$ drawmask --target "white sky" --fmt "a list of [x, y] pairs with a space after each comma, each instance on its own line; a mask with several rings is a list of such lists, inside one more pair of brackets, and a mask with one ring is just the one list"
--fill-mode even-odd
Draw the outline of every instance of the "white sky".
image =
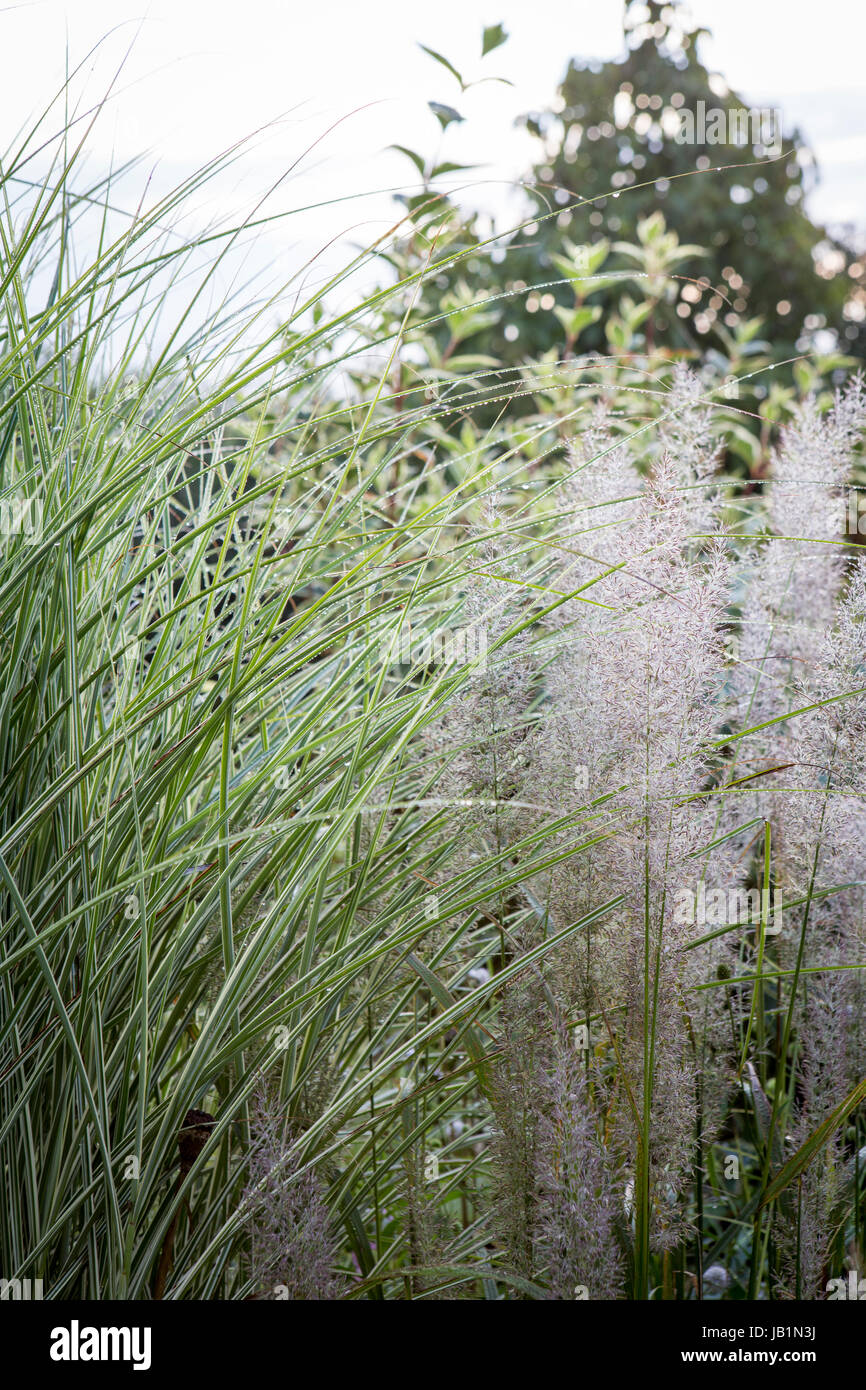
[[[504, 189], [529, 163], [533, 146], [513, 125], [516, 115], [550, 102], [571, 54], [602, 59], [620, 52], [622, 0], [443, 0], [429, 9], [405, 0], [146, 0], [37, 0], [4, 6], [0, 0], [0, 148], [7, 148], [28, 115], [42, 109], [62, 81], [67, 40], [72, 63], [109, 35], [87, 65], [88, 100], [102, 96], [130, 45], [115, 93], [88, 142], [93, 168], [148, 150], [153, 189], [164, 189], [223, 148], [267, 125], [230, 173], [213, 184], [203, 218], [231, 208], [248, 210], [298, 159], [302, 162], [267, 205], [280, 210], [352, 195], [351, 201], [307, 212], [264, 234], [258, 253], [280, 281], [312, 250], [357, 225], [356, 240], [368, 240], [394, 222], [393, 204], [383, 190], [408, 183], [410, 166], [384, 148], [394, 140], [433, 154], [440, 145], [439, 127], [425, 105], [430, 97], [459, 107], [468, 120], [441, 142], [442, 157], [485, 165], [469, 179], [491, 181], [468, 195], [474, 204], [508, 209]], [[829, 222], [853, 221], [866, 228], [866, 102], [862, 72], [866, 41], [866, 5], [850, 0], [691, 0], [693, 17], [714, 32], [702, 55], [750, 102], [781, 106], [786, 122], [797, 122], [815, 148], [825, 178], [810, 203], [814, 214]], [[455, 81], [417, 48], [419, 41], [441, 50], [469, 77], [486, 73], [508, 77], [515, 86], [486, 83], [461, 97]], [[480, 28], [501, 21], [510, 33], [509, 43], [480, 63]]]

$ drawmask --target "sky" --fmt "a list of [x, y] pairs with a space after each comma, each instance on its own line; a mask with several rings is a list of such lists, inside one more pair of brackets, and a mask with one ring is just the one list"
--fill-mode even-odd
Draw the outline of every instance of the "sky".
[[[244, 140], [237, 158], [201, 199], [200, 218], [249, 213], [276, 184], [261, 210], [293, 214], [259, 235], [252, 263], [281, 281], [318, 252], [315, 274], [328, 268], [328, 245], [370, 241], [395, 222], [391, 190], [411, 181], [411, 167], [387, 146], [395, 141], [450, 160], [481, 165], [468, 178], [462, 201], [514, 220], [514, 182], [530, 163], [534, 145], [513, 123], [522, 112], [549, 105], [571, 55], [604, 59], [620, 53], [622, 0], [444, 0], [429, 9], [403, 0], [231, 0], [32, 0], [5, 6], [0, 0], [0, 148], [7, 149], [29, 116], [42, 110], [61, 87], [66, 62], [83, 64], [74, 84], [84, 109], [112, 90], [87, 142], [91, 169], [147, 152], [145, 162], [126, 194], [132, 206], [148, 178], [147, 195], [153, 198], [210, 158]], [[854, 223], [866, 234], [866, 98], [861, 68], [866, 47], [866, 5], [846, 0], [691, 0], [691, 15], [713, 33], [700, 50], [705, 61], [751, 104], [781, 106], [786, 124], [797, 124], [816, 152], [823, 179], [809, 201], [812, 215], [831, 225]], [[466, 77], [504, 77], [513, 85], [486, 81], [462, 95], [452, 77], [422, 52], [420, 42], [443, 52]], [[442, 135], [427, 105], [429, 98], [459, 107], [466, 121]], [[480, 60], [480, 30], [501, 21], [510, 35], [507, 45]]]

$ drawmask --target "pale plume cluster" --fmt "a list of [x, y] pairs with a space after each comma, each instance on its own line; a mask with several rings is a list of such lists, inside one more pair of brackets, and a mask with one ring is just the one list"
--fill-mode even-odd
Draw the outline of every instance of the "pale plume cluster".
[[811, 399], [799, 406], [775, 453], [769, 499], [769, 532], [756, 551], [742, 559], [742, 568], [748, 575], [740, 625], [736, 715], [743, 728], [753, 726], [781, 713], [794, 685], [807, 680], [823, 635], [833, 627], [835, 607], [845, 568], [840, 546], [844, 522], [844, 486], [850, 474], [852, 450], [866, 422], [866, 397], [859, 377], [825, 416]]
[[625, 1270], [621, 1245], [626, 1217], [622, 1187], [598, 1131], [598, 1117], [592, 1093], [595, 1078], [562, 1029], [555, 1036], [550, 1068], [541, 1082], [541, 1116], [538, 1136], [536, 1262], [546, 1276], [549, 1297], [559, 1300], [582, 1298], [609, 1300], [624, 1296]]
[[329, 1300], [339, 1297], [341, 1282], [335, 1271], [337, 1245], [320, 1177], [312, 1170], [304, 1171], [294, 1136], [275, 1096], [263, 1086], [255, 1093], [251, 1107], [251, 1153], [249, 1163], [249, 1182], [243, 1196], [249, 1222], [251, 1270], [257, 1297], [267, 1300]]
[[[678, 368], [667, 414], [641, 480], [630, 443], [602, 413], [593, 419], [573, 455], [557, 516], [551, 590], [571, 596], [546, 620], [547, 646], [533, 728], [526, 734], [529, 681], [489, 673], [480, 720], [490, 742], [473, 753], [476, 783], [497, 791], [490, 760], [508, 769], [507, 795], [529, 809], [507, 822], [512, 838], [546, 815], [557, 820], [562, 861], [526, 885], [526, 901], [544, 905], [544, 923], [523, 930], [523, 943], [578, 922], [608, 903], [603, 919], [578, 930], [545, 967], [544, 983], [516, 1004], [511, 989], [501, 1010], [501, 1062], [496, 1106], [499, 1234], [515, 1272], [528, 1279], [544, 1268], [552, 1296], [564, 1299], [590, 1264], [605, 1298], [623, 1285], [616, 1223], [634, 1224], [635, 1184], [642, 1185], [651, 1249], [670, 1250], [685, 1238], [694, 1215], [693, 1180], [740, 1074], [732, 1036], [748, 1012], [752, 995], [721, 984], [733, 974], [755, 970], [759, 923], [714, 933], [672, 911], [680, 890], [760, 886], [762, 845], [754, 824], [769, 823], [774, 886], [792, 906], [774, 948], [780, 968], [791, 971], [805, 931], [802, 968], [863, 964], [866, 831], [862, 798], [866, 717], [866, 683], [866, 562], [848, 562], [840, 533], [842, 491], [866, 417], [862, 383], [857, 381], [824, 413], [813, 400], [801, 405], [775, 453], [766, 537], [750, 550], [720, 527], [716, 456], [698, 381]], [[864, 1071], [861, 974], [838, 969], [798, 994], [793, 1028], [801, 1046], [791, 1144], [814, 1129]], [[810, 1171], [803, 1193], [796, 1287], [817, 1291], [831, 1230], [838, 1155], [830, 1147]], [[602, 1031], [599, 1058], [586, 1067], [563, 1044], [561, 1020]], [[731, 664], [728, 635], [739, 608], [741, 641]], [[804, 709], [792, 720], [747, 733], [755, 726]]]
[[[642, 490], [622, 446], [609, 453], [602, 425], [597, 425], [583, 445], [588, 456], [574, 483], [589, 483], [577, 501], [578, 526], [599, 509], [596, 475], [611, 460], [610, 486], [633, 501], [616, 503], [618, 524], [590, 534], [597, 581], [583, 593], [604, 606], [585, 618], [586, 604], [574, 614], [551, 675], [553, 717], [540, 726], [534, 746], [540, 768], [560, 770], [560, 804], [586, 817], [587, 837], [597, 841], [556, 869], [547, 892], [556, 923], [575, 921], [606, 898], [623, 901], [573, 952], [563, 984], [568, 1008], [586, 1016], [603, 1012], [615, 1039], [618, 1094], [608, 1124], [623, 1170], [634, 1174], [641, 1145], [648, 1154], [654, 1246], [665, 1249], [680, 1236], [683, 1214], [681, 1199], [693, 1161], [697, 1098], [690, 1007], [684, 988], [695, 973], [686, 951], [701, 929], [680, 924], [672, 912], [678, 889], [704, 879], [725, 881], [726, 865], [718, 853], [705, 863], [694, 857], [710, 838], [711, 814], [698, 797], [708, 777], [707, 748], [715, 727], [723, 661], [723, 631], [730, 590], [729, 560], [724, 539], [713, 531], [695, 441], [703, 438], [703, 411], [681, 376], [675, 388], [685, 447], [679, 454], [673, 431]], [[695, 551], [695, 527], [698, 517], [707, 537]], [[568, 773], [579, 766], [587, 772], [569, 788]]]

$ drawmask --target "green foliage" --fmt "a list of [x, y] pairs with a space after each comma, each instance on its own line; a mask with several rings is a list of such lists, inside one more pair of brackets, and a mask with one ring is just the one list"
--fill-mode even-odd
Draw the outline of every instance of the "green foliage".
[[[807, 217], [803, 199], [815, 162], [798, 131], [785, 132], [780, 155], [749, 143], [724, 143], [700, 145], [679, 142], [674, 134], [682, 112], [735, 110], [747, 106], [743, 99], [712, 78], [697, 53], [701, 30], [691, 30], [675, 7], [653, 2], [646, 23], [631, 24], [626, 6], [626, 55], [620, 60], [601, 63], [571, 60], [553, 109], [530, 116], [527, 124], [545, 147], [534, 172], [540, 225], [531, 240], [542, 267], [559, 240], [560, 229], [634, 243], [641, 222], [661, 211], [672, 231], [704, 248], [690, 275], [700, 274], [707, 287], [687, 319], [679, 319], [670, 309], [659, 317], [658, 332], [671, 346], [693, 351], [703, 348], [721, 328], [750, 315], [760, 317], [781, 358], [797, 354], [806, 317], [838, 331], [844, 349], [863, 355], [862, 328], [843, 319], [842, 311], [852, 285], [844, 272], [854, 257]], [[826, 279], [817, 272], [816, 254], [821, 246], [840, 252], [839, 263]], [[529, 354], [544, 346], [530, 328], [525, 345]], [[563, 210], [553, 218], [545, 216], [558, 205]]]
[[[845, 273], [857, 258], [808, 218], [803, 201], [815, 162], [798, 131], [785, 132], [782, 158], [749, 144], [694, 145], [677, 141], [674, 131], [683, 111], [740, 109], [745, 103], [708, 73], [697, 52], [701, 30], [692, 30], [675, 8], [653, 2], [648, 22], [633, 23], [626, 5], [624, 58], [604, 63], [572, 60], [553, 106], [525, 119], [542, 148], [528, 186], [533, 206], [521, 228], [492, 238], [479, 232], [477, 218], [462, 215], [419, 155], [405, 151], [425, 176], [425, 195], [406, 201], [421, 227], [436, 222], [439, 246], [450, 245], [460, 259], [474, 247], [495, 247], [495, 254], [475, 257], [472, 281], [477, 297], [486, 296], [499, 313], [472, 345], [478, 353], [499, 360], [506, 373], [548, 358], [592, 351], [611, 356], [643, 352], [719, 362], [751, 337], [772, 338], [777, 362], [798, 358], [800, 366], [783, 365], [776, 374], [798, 390], [849, 365], [863, 353], [863, 326], [843, 312], [856, 283]], [[759, 477], [766, 460], [767, 433], [753, 420], [779, 419], [779, 388], [774, 385], [774, 402], [765, 403], [766, 382], [754, 380], [740, 392], [739, 463]], [[609, 246], [605, 280], [594, 283], [591, 315], [571, 299], [576, 280], [570, 262], [574, 246]], [[815, 333], [823, 327], [838, 334], [838, 351], [815, 350]], [[435, 315], [435, 295], [424, 292], [417, 308], [423, 318]], [[459, 272], [445, 263], [432, 289], [437, 293]], [[420, 245], [409, 238], [407, 267]]]
[[[622, 907], [622, 897], [601, 892], [589, 911], [554, 919], [537, 883], [603, 837], [604, 804], [531, 822], [509, 841], [502, 826], [517, 809], [521, 748], [544, 715], [551, 632], [565, 604], [594, 606], [596, 578], [575, 589], [562, 548], [577, 450], [602, 405], [639, 483], [656, 468], [666, 432], [678, 424], [674, 349], [671, 314], [684, 274], [699, 271], [705, 251], [668, 212], [637, 203], [633, 225], [514, 235], [505, 255], [436, 188], [457, 167], [399, 146], [421, 180], [394, 245], [368, 247], [317, 291], [297, 291], [274, 329], [270, 302], [202, 311], [236, 226], [186, 239], [179, 227], [219, 160], [145, 212], [118, 223], [110, 180], [92, 184], [61, 134], [49, 175], [33, 185], [34, 129], [0, 169], [0, 512], [38, 503], [40, 527], [0, 535], [0, 1161], [4, 1197], [0, 1265], [4, 1278], [44, 1278], [48, 1298], [231, 1299], [274, 1296], [250, 1255], [263, 1190], [330, 1214], [338, 1291], [351, 1298], [546, 1298], [550, 1271], [522, 1264], [497, 1236], [495, 1134], [505, 1131], [504, 1055], [521, 999], [531, 997], [538, 1058], [578, 1020], [562, 1018], [550, 980]], [[757, 395], [779, 355], [757, 315], [719, 328], [700, 365], [731, 537], [766, 531], [761, 492], [743, 495], [744, 474], [762, 478], [772, 445], [801, 393], [828, 404], [827, 378], [847, 365], [840, 355], [798, 365], [796, 377]], [[764, 1110], [731, 1101], [728, 1126], [748, 1164], [732, 1188], [711, 1145], [689, 1201], [705, 1266], [725, 1250], [741, 1287], [749, 1278], [748, 1222], [778, 1201], [846, 1119], [854, 1154], [863, 1132], [859, 1090], [780, 1167], [764, 1119], [783, 1133], [792, 1102], [764, 1076]], [[632, 1290], [673, 1289], [670, 1255], [641, 1250], [622, 1201], [611, 1221]], [[466, 623], [480, 592], [494, 623], [487, 665], [435, 642]], [[519, 715], [504, 730], [493, 710], [498, 681], [532, 659]], [[863, 1235], [862, 1181], [855, 1166], [837, 1219], [844, 1236]], [[387, 266], [390, 281], [334, 309], [356, 270]], [[740, 965], [755, 994], [755, 1036], [767, 1047], [762, 991], [744, 933]], [[620, 1066], [616, 1028], [604, 1025], [592, 1055], [609, 1081]], [[456, 795], [446, 776], [470, 754], [494, 770]], [[448, 722], [468, 707], [488, 712], [485, 739], [457, 736]], [[255, 1115], [264, 1103], [275, 1157], [260, 1158]], [[483, 31], [482, 57], [506, 41], [501, 24]], [[527, 1097], [539, 1089], [522, 1056], [514, 1067]], [[444, 131], [461, 118], [451, 107], [430, 103]], [[773, 1272], [765, 1249], [752, 1276], [768, 1287]], [[679, 1248], [676, 1279], [684, 1297], [688, 1250]], [[734, 991], [730, 973], [694, 988]], [[636, 1200], [648, 1232], [649, 1183]], [[509, 738], [518, 770], [497, 760]], [[450, 60], [426, 50], [465, 89]], [[185, 277], [211, 253], [191, 289]], [[172, 326], [154, 331], [167, 304]]]

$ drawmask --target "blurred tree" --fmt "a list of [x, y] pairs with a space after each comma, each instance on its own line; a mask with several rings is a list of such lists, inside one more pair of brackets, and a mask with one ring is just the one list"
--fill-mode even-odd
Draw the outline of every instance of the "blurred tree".
[[[477, 332], [460, 338], [461, 349], [510, 367], [575, 350], [626, 351], [616, 318], [629, 322], [628, 349], [704, 357], [708, 350], [729, 356], [730, 342], [759, 325], [776, 361], [814, 350], [828, 355], [836, 338], [839, 350], [866, 357], [866, 293], [863, 260], [808, 218], [803, 197], [818, 174], [813, 156], [796, 128], [781, 140], [781, 153], [754, 138], [758, 127], [729, 120], [728, 113], [745, 110], [744, 101], [702, 63], [697, 49], [703, 31], [693, 25], [681, 3], [624, 3], [624, 56], [608, 62], [572, 59], [551, 108], [523, 118], [543, 150], [529, 183], [535, 211], [518, 231], [473, 254], [482, 236], [478, 217], [462, 217], [437, 181], [463, 166], [430, 162], [405, 149], [422, 180], [417, 192], [404, 199], [415, 228], [393, 259], [403, 273], [421, 255], [458, 257], [458, 264], [440, 268], [419, 300], [417, 314], [431, 319], [442, 312], [443, 295], [465, 296], [468, 278], [475, 300], [494, 297], [491, 313], [477, 316]], [[582, 289], [562, 269], [577, 248], [599, 243], [612, 248], [601, 279], [587, 279]], [[443, 130], [463, 119], [455, 108], [433, 101], [430, 108]], [[688, 118], [723, 143], [690, 143], [682, 138]], [[446, 318], [432, 330], [443, 353], [455, 348]], [[639, 302], [623, 305], [622, 294], [627, 273]], [[462, 93], [467, 85], [442, 55], [430, 54], [459, 81]], [[508, 36], [496, 25], [496, 47]]]
[[[691, 25], [681, 4], [628, 0], [624, 7], [625, 57], [604, 63], [572, 59], [552, 109], [526, 117], [527, 126], [541, 141], [544, 152], [533, 174], [539, 222], [528, 226], [518, 239], [532, 246], [542, 273], [564, 233], [577, 240], [635, 240], [639, 222], [658, 209], [680, 239], [701, 244], [705, 251], [685, 269], [678, 302], [660, 310], [652, 323], [659, 341], [702, 350], [720, 324], [734, 330], [744, 316], [760, 316], [777, 360], [811, 348], [819, 330], [835, 330], [840, 348], [866, 356], [866, 326], [850, 305], [858, 284], [846, 273], [857, 258], [806, 215], [803, 198], [818, 169], [798, 129], [782, 136], [781, 120], [734, 119], [729, 113], [746, 112], [746, 103], [700, 60], [697, 46], [704, 31]], [[524, 333], [524, 347], [531, 351], [548, 338], [553, 326], [548, 320]], [[696, 134], [716, 143], [688, 143], [690, 121]], [[759, 139], [779, 136], [779, 147]]]

